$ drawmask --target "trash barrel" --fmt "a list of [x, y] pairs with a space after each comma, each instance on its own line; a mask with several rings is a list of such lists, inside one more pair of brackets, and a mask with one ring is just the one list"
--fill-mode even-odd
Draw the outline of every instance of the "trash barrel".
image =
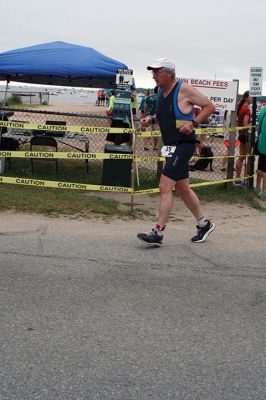
[[131, 177], [132, 159], [123, 159], [123, 155], [132, 155], [133, 151], [131, 147], [114, 145], [110, 144], [106, 144], [104, 149], [104, 153], [110, 153], [117, 154], [117, 159], [115, 156], [111, 159], [105, 159], [103, 162], [102, 185], [111, 186], [131, 187]]

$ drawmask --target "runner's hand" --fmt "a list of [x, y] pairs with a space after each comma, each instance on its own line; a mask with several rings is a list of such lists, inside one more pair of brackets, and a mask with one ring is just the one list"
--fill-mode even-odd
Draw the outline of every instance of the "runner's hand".
[[194, 127], [193, 123], [192, 122], [188, 122], [188, 123], [181, 124], [178, 128], [180, 132], [181, 133], [187, 135], [191, 134], [195, 128]]
[[147, 127], [151, 126], [152, 122], [152, 121], [151, 117], [145, 117], [140, 120], [141, 123], [141, 127]]

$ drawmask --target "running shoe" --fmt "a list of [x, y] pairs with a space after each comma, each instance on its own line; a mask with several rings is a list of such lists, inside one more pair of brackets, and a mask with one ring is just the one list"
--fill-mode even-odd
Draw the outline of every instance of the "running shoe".
[[266, 200], [266, 193], [261, 191], [258, 195], [261, 199]]
[[207, 226], [201, 227], [197, 225], [197, 234], [193, 237], [191, 239], [192, 242], [199, 243], [204, 242], [208, 236], [215, 228], [215, 227], [214, 223], [208, 220], [208, 221], [206, 225]]
[[243, 187], [244, 186], [244, 182], [240, 180], [235, 180], [233, 183], [234, 186]]
[[159, 236], [156, 230], [154, 229], [152, 229], [152, 231], [148, 233], [138, 233], [137, 235], [138, 239], [139, 239], [149, 245], [152, 246], [158, 247], [161, 246], [163, 238], [163, 236]]

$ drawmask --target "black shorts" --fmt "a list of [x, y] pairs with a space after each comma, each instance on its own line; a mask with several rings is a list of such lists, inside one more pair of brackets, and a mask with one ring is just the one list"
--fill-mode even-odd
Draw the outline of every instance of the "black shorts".
[[195, 143], [180, 143], [176, 145], [176, 149], [174, 153], [171, 157], [167, 157], [165, 166], [163, 170], [163, 175], [175, 181], [178, 181], [189, 177], [189, 170], [188, 165], [190, 160], [194, 153], [195, 149]]
[[258, 170], [263, 171], [261, 172], [266, 172], [266, 156], [265, 154], [261, 154], [259, 155], [258, 164]]
[[243, 144], [247, 144], [249, 141], [249, 135], [243, 134], [242, 135], [240, 134], [238, 138], [241, 143]]

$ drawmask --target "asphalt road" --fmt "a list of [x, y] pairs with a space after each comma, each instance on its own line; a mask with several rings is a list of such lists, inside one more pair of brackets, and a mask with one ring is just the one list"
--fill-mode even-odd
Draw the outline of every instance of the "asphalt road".
[[66, 219], [51, 219], [38, 216], [10, 214], [0, 214], [0, 257], [1, 279], [0, 287], [1, 311], [0, 337], [1, 341], [0, 400], [82, 400], [86, 399], [115, 400], [177, 399], [184, 400], [266, 400], [266, 262], [266, 240], [262, 222], [266, 214], [243, 218], [240, 223], [232, 218], [220, 224], [205, 244], [192, 244], [189, 239], [195, 232], [189, 223], [171, 223], [166, 233], [164, 246], [159, 249], [148, 249], [134, 237], [140, 229], [148, 230], [150, 224], [142, 221], [117, 221], [110, 223], [99, 221], [73, 221]]

